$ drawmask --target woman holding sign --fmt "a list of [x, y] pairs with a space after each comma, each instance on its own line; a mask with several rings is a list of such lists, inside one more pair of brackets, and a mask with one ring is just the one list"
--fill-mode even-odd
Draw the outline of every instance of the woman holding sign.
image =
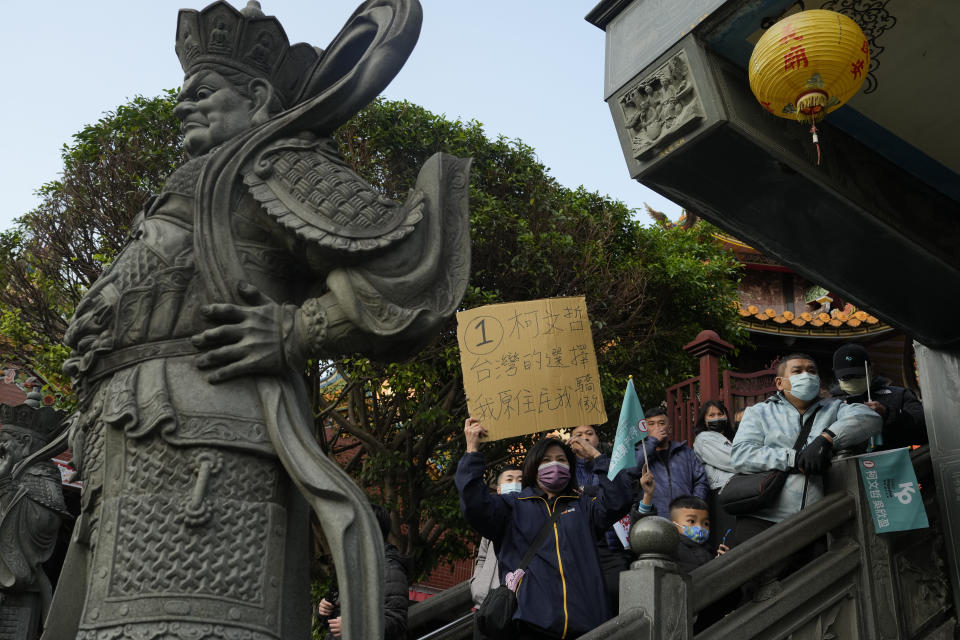
[[[516, 628], [508, 636], [516, 639], [575, 638], [599, 625], [611, 617], [594, 540], [629, 510], [631, 498], [629, 470], [622, 471], [613, 481], [606, 478], [605, 457], [592, 461], [599, 483], [595, 496], [583, 496], [578, 489], [575, 474], [575, 455], [567, 445], [555, 438], [545, 438], [534, 445], [524, 461], [521, 493], [491, 495], [483, 479], [485, 464], [479, 445], [488, 432], [477, 419], [469, 418], [465, 423], [466, 453], [459, 463], [455, 479], [460, 495], [462, 512], [470, 525], [493, 542], [497, 554], [502, 582], [516, 592], [517, 608], [513, 618]], [[525, 569], [520, 569], [529, 551], [530, 557]]]

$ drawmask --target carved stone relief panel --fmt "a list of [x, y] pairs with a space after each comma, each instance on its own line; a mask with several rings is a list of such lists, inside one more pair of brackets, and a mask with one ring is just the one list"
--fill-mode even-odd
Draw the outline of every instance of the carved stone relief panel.
[[821, 610], [802, 627], [788, 636], [786, 640], [852, 640], [861, 637], [857, 622], [856, 601], [852, 593], [848, 593], [839, 600]]
[[[869, 578], [872, 582], [873, 598], [872, 608], [875, 616], [878, 640], [894, 640], [899, 637], [895, 606], [895, 596], [893, 580], [891, 572], [890, 550], [886, 539], [870, 531], [865, 545], [868, 551], [869, 563]], [[866, 528], [872, 529], [872, 523], [867, 522]]]
[[901, 552], [896, 555], [896, 565], [899, 577], [900, 604], [907, 632], [910, 637], [916, 635], [921, 628], [939, 614], [947, 609], [950, 591], [946, 569], [945, 552], [942, 536], [938, 536], [933, 540], [926, 540]]
[[655, 149], [669, 143], [681, 133], [704, 117], [704, 110], [690, 68], [686, 52], [681, 49], [650, 74], [628, 89], [618, 100], [623, 117], [623, 124], [631, 141], [631, 152], [635, 159], [648, 158]]

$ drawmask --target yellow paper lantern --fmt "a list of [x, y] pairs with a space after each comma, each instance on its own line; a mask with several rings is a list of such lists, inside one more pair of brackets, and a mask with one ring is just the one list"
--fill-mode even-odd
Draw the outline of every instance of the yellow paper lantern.
[[[851, 18], [836, 12], [825, 10], [807, 10], [783, 18], [766, 31], [757, 43], [750, 59], [748, 69], [751, 90], [764, 108], [778, 117], [794, 119], [814, 125], [827, 114], [843, 104], [859, 91], [871, 64], [869, 44], [861, 29]], [[816, 143], [816, 129], [813, 125], [812, 130]]]

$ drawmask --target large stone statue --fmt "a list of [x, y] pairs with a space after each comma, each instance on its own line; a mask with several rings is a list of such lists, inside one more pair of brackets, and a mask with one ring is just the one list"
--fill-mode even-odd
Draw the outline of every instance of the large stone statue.
[[404, 358], [430, 339], [461, 301], [469, 272], [468, 161], [438, 153], [427, 161], [405, 203], [386, 200], [345, 165], [330, 134], [376, 96], [399, 70], [418, 38], [421, 16], [418, 0], [369, 0], [360, 6], [325, 52], [305, 44], [289, 45], [281, 25], [252, 2], [240, 13], [224, 2], [180, 12], [175, 46], [185, 74], [177, 108], [189, 161], [175, 171], [132, 224], [128, 243], [77, 308], [64, 340], [73, 350], [64, 370], [72, 377], [80, 400], [70, 426], [70, 443], [84, 484], [80, 514], [57, 593], [44, 638], [201, 640], [216, 638], [299, 640], [309, 638], [308, 517], [311, 506], [321, 522], [338, 570], [345, 638], [359, 640], [381, 637], [382, 540], [363, 493], [318, 447], [312, 434], [313, 417], [301, 375], [307, 360], [357, 351], [378, 358]]
[[32, 640], [37, 637], [43, 614], [49, 609], [52, 592], [51, 584], [41, 565], [50, 559], [56, 545], [62, 517], [67, 516], [59, 471], [49, 458], [36, 459], [32, 455], [49, 443], [58, 430], [63, 417], [61, 413], [49, 408], [41, 408], [31, 392], [27, 404], [16, 406], [0, 405], [0, 519], [0, 640]]

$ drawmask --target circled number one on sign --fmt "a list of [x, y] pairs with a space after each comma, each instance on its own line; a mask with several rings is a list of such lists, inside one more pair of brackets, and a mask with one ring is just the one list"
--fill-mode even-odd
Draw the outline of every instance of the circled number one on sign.
[[481, 336], [481, 342], [477, 343], [477, 347], [492, 343], [494, 341], [487, 339], [486, 332], [485, 319], [481, 319], [475, 326], [474, 328], [480, 330]]

